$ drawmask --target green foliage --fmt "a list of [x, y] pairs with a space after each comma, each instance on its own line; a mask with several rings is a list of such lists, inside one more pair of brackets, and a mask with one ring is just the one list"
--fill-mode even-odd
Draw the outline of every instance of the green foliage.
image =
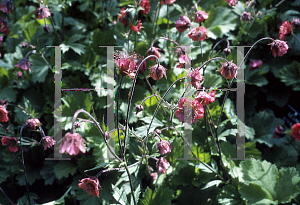
[[284, 66], [284, 68], [279, 71], [280, 75], [280, 80], [286, 84], [288, 86], [292, 86], [292, 89], [296, 91], [300, 91], [300, 84], [299, 80], [300, 76], [300, 63], [296, 61], [294, 61], [289, 65]]
[[160, 186], [153, 191], [148, 186], [143, 196], [143, 199], [141, 200], [142, 204], [147, 205], [152, 205], [161, 204], [170, 205], [172, 204], [171, 201], [173, 198], [173, 191], [170, 189], [169, 188]]

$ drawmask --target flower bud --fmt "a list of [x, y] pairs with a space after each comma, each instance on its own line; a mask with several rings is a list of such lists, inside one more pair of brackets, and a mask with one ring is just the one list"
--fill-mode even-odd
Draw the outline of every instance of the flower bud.
[[223, 52], [226, 56], [226, 57], [231, 53], [231, 49], [229, 48], [225, 48], [223, 51]]
[[142, 110], [144, 109], [142, 105], [138, 105], [134, 108], [136, 109], [136, 114], [140, 112], [140, 111], [144, 111]]
[[293, 21], [291, 23], [292, 29], [298, 29], [300, 26], [300, 20], [298, 19], [293, 18]]

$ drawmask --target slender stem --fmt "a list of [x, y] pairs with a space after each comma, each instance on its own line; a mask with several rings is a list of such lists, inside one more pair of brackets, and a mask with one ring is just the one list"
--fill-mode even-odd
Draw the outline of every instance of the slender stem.
[[29, 194], [29, 188], [28, 183], [27, 176], [25, 168], [24, 159], [22, 144], [22, 133], [24, 126], [24, 124], [21, 128], [20, 133], [20, 145], [21, 151], [22, 165], [24, 172], [25, 181], [26, 185], [27, 195], [29, 203], [29, 205], [31, 205], [31, 202]]
[[127, 172], [130, 184], [131, 192], [133, 198], [134, 204], [135, 205], [137, 204], [135, 198], [134, 194], [134, 190], [131, 178], [130, 173], [128, 169], [126, 161], [125, 161], [124, 165], [125, 165], [126, 172]]
[[[125, 167], [120, 167], [118, 168], [110, 168], [103, 170], [96, 174], [98, 175], [94, 176], [97, 178], [101, 175], [100, 174], [112, 171], [119, 171], [125, 169]], [[133, 164], [128, 166], [128, 168], [130, 168], [136, 166], [141, 163], [141, 160]]]
[[128, 103], [126, 119], [125, 123], [126, 123], [125, 127], [124, 144], [123, 157], [125, 154], [125, 149], [127, 134], [129, 117], [130, 107], [132, 99], [132, 95], [133, 97], [136, 81], [138, 74], [139, 71], [144, 62], [149, 58], [153, 57], [156, 58], [157, 62], [158, 62], [158, 66], [160, 66], [159, 60], [157, 56], [155, 55], [150, 55], [148, 56], [144, 59], [143, 60], [139, 65], [136, 71], [136, 74], [133, 81], [130, 93], [130, 98], [129, 96]]
[[295, 37], [299, 44], [300, 44], [300, 41], [297, 37], [293, 32], [292, 30], [291, 34]]
[[40, 54], [43, 59], [50, 69], [53, 71], [52, 67], [51, 66], [45, 58], [43, 54]]
[[294, 148], [298, 153], [300, 157], [300, 152], [296, 147], [292, 141], [285, 135], [285, 137]]
[[89, 114], [88, 112], [83, 109], [78, 109], [80, 110], [77, 110], [74, 114], [72, 122], [72, 128], [71, 133], [74, 133], [74, 127], [75, 121], [77, 118], [78, 114], [82, 112], [89, 116], [92, 120], [98, 129], [103, 138], [106, 145], [108, 149], [113, 155], [115, 158], [122, 162], [122, 160], [112, 151], [110, 146], [108, 144], [106, 139], [105, 138], [105, 134], [102, 130], [99, 124], [94, 118], [94, 117]]
[[[117, 103], [116, 112], [117, 128], [118, 138], [119, 148], [121, 156], [122, 156], [123, 152], [123, 148], [122, 148], [120, 136], [119, 129], [119, 116], [118, 112], [119, 108], [119, 100], [121, 88], [121, 85], [123, 80], [123, 76], [122, 74], [120, 81], [118, 92], [117, 99], [116, 98]], [[124, 148], [125, 150], [125, 145]]]
[[14, 205], [14, 204], [11, 200], [6, 194], [2, 188], [0, 187], [1, 192], [2, 192], [11, 204]]
[[210, 59], [210, 58], [212, 54], [212, 53], [217, 46], [223, 41], [226, 41], [227, 43], [227, 48], [229, 48], [229, 44], [230, 46], [228, 39], [222, 39], [216, 43], [212, 49], [209, 55], [208, 59]]

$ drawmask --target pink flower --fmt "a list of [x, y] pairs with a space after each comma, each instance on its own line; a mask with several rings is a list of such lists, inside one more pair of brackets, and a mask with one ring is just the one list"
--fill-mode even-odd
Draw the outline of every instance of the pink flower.
[[137, 26], [135, 26], [131, 24], [131, 30], [134, 31], [136, 31], [139, 35], [140, 33], [141, 28], [143, 28], [142, 25], [141, 20], [139, 20]]
[[[188, 124], [194, 123], [198, 120], [196, 119], [200, 119], [203, 117], [204, 111], [203, 105], [201, 104], [196, 100], [193, 101], [187, 98], [182, 97], [179, 101], [178, 105], [179, 109], [176, 110], [175, 114], [182, 123], [185, 122], [190, 123]], [[186, 114], [187, 119], [184, 119], [184, 109], [191, 109], [191, 112]]]
[[292, 20], [291, 25], [292, 29], [296, 29], [300, 27], [300, 20], [298, 19], [293, 18], [293, 22]]
[[136, 65], [135, 61], [135, 55], [130, 55], [125, 52], [118, 52], [120, 53], [115, 53], [115, 61], [120, 70], [119, 70], [121, 75], [123, 76], [128, 75], [129, 77], [134, 70]]
[[150, 177], [152, 181], [156, 180], [158, 178], [158, 174], [155, 172], [154, 172], [150, 174]]
[[150, 69], [150, 75], [148, 75], [152, 77], [152, 79], [157, 80], [162, 78], [163, 76], [164, 75], [167, 80], [166, 72], [166, 68], [165, 68], [161, 65], [157, 66], [159, 65], [157, 64], [155, 65], [148, 69]]
[[6, 13], [12, 13], [13, 7], [13, 2], [12, 2], [9, 0], [3, 0], [0, 4], [0, 10]]
[[191, 75], [191, 83], [195, 88], [200, 89], [200, 81], [201, 81], [205, 78], [202, 76], [201, 75], [198, 69], [194, 69], [196, 70], [191, 71], [190, 77]]
[[262, 60], [251, 60], [250, 63], [249, 71], [253, 71], [252, 70], [260, 68], [263, 62]]
[[3, 146], [7, 146], [9, 147], [9, 151], [12, 152], [16, 152], [18, 151], [17, 140], [16, 138], [11, 137], [7, 137], [3, 136], [1, 141]]
[[284, 128], [281, 126], [277, 126], [274, 131], [274, 132], [273, 138], [281, 138], [285, 136]]
[[206, 93], [207, 92], [202, 91], [198, 91], [196, 95], [195, 101], [196, 100], [204, 106], [209, 104], [210, 103], [214, 102], [215, 98]]
[[119, 22], [123, 23], [125, 28], [126, 27], [129, 25], [129, 21], [128, 21], [130, 17], [130, 13], [125, 11], [125, 10], [123, 7], [122, 10], [121, 10], [119, 15], [118, 13], [118, 18]]
[[175, 25], [177, 30], [181, 33], [185, 31], [186, 29], [190, 27], [191, 23], [190, 19], [187, 16], [183, 15], [178, 19], [180, 20], [177, 20]]
[[204, 11], [199, 10], [199, 12], [198, 10], [195, 14], [195, 17], [194, 22], [198, 22], [199, 23], [208, 18], [210, 16]]
[[216, 90], [212, 90], [212, 91], [208, 93], [211, 97], [215, 98], [216, 92]]
[[23, 73], [21, 72], [23, 71], [18, 71], [17, 74], [18, 79], [22, 78]]
[[291, 137], [295, 138], [297, 141], [300, 141], [300, 123], [297, 123], [293, 125], [292, 128]]
[[165, 140], [161, 140], [159, 143], [158, 141], [157, 148], [158, 149], [160, 154], [162, 155], [163, 154], [170, 153], [172, 148], [172, 147], [169, 143], [169, 142]]
[[166, 168], [167, 170], [170, 166], [170, 163], [168, 162], [167, 161], [164, 157], [160, 157], [158, 161], [157, 160], [158, 172], [165, 173], [166, 173]]
[[50, 148], [57, 142], [50, 136], [46, 136], [42, 138], [42, 141], [44, 148], [45, 151], [47, 148]]
[[38, 129], [40, 125], [40, 121], [36, 118], [32, 119], [28, 119], [25, 124], [25, 127], [28, 129], [32, 130], [36, 130]]
[[[161, 53], [160, 55], [159, 50], [161, 50], [161, 49], [154, 47], [150, 47], [147, 52], [149, 57], [149, 55], [153, 55], [157, 56], [157, 58], [160, 58], [161, 57]], [[151, 59], [149, 60], [156, 61], [156, 58], [155, 57], [152, 57], [148, 59]]]
[[139, 113], [139, 112], [144, 110], [143, 106], [142, 105], [138, 105], [134, 108], [136, 109], [136, 114]]
[[140, 6], [144, 8], [145, 9], [141, 11], [143, 15], [147, 15], [145, 14], [149, 13], [151, 6], [150, 8], [150, 4], [148, 0], [142, 0], [140, 4]]
[[218, 70], [216, 71], [221, 71], [221, 75], [227, 79], [229, 79], [236, 78], [237, 68], [237, 66], [231, 61], [232, 62], [227, 62], [222, 64], [221, 68]]
[[78, 184], [78, 186], [86, 191], [88, 195], [96, 196], [96, 194], [99, 198], [99, 187], [101, 190], [101, 187], [99, 183], [99, 181], [96, 177], [90, 176], [89, 178], [85, 178], [79, 181], [82, 182]]
[[72, 133], [66, 133], [62, 140], [63, 140], [62, 144], [60, 147], [59, 152], [62, 153], [66, 152], [70, 155], [77, 155], [79, 152], [80, 151], [83, 153], [87, 152], [86, 151], [86, 149], [82, 142], [88, 143], [77, 133], [75, 131], [72, 135]]
[[241, 16], [242, 21], [245, 22], [249, 22], [251, 19], [252, 18], [251, 13], [244, 11]]
[[0, 122], [7, 122], [9, 120], [8, 116], [8, 112], [5, 107], [6, 106], [0, 105]]
[[271, 48], [273, 56], [276, 57], [278, 54], [278, 56], [282, 56], [287, 53], [288, 48], [289, 48], [287, 44], [286, 43], [286, 42], [280, 40], [276, 40], [274, 41], [270, 44], [268, 45], [271, 45]]
[[14, 65], [18, 68], [20, 68], [20, 67], [24, 70], [29, 70], [31, 73], [31, 64], [33, 63], [29, 63], [31, 62], [27, 59], [22, 59], [17, 63], [19, 64]]
[[176, 68], [185, 68], [185, 54], [183, 54], [178, 58], [179, 61], [179, 65], [176, 66]]
[[236, 5], [238, 1], [239, 0], [224, 0], [227, 2], [230, 4], [232, 5], [230, 6], [236, 6]]
[[188, 33], [188, 37], [194, 41], [198, 41], [200, 40], [202, 41], [206, 39], [207, 31], [207, 29], [205, 27], [201, 26], [199, 27], [194, 28]]
[[0, 36], [0, 45], [2, 45], [3, 40], [3, 36]]
[[5, 35], [8, 35], [10, 32], [10, 30], [8, 30], [8, 21], [0, 16], [0, 31], [1, 33], [5, 33]]
[[292, 31], [291, 26], [289, 22], [289, 20], [287, 20], [280, 26], [279, 33], [279, 38], [280, 40], [284, 40], [289, 36], [290, 36]]
[[[41, 8], [37, 8], [35, 11], [35, 18], [38, 19], [44, 19], [44, 17], [47, 18], [51, 16], [51, 14], [48, 8], [46, 7], [42, 8], [44, 7], [39, 7]], [[43, 11], [44, 9], [44, 13]]]
[[172, 4], [177, 0], [160, 0], [160, 4], [162, 5], [167, 4]]

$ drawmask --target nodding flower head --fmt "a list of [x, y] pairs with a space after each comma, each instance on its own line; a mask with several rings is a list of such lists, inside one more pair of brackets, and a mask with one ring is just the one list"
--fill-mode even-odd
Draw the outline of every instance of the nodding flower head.
[[127, 75], [131, 77], [131, 76], [135, 70], [136, 65], [135, 61], [137, 57], [136, 53], [131, 55], [124, 51], [121, 52], [118, 52], [114, 54], [115, 60], [116, 63], [119, 68], [120, 74], [123, 76]]
[[[147, 52], [148, 56], [150, 55], [154, 55], [158, 58], [162, 57], [161, 56], [161, 53], [160, 55], [159, 50], [161, 50], [161, 49], [154, 47], [150, 47]], [[156, 61], [156, 58], [154, 57], [150, 57], [149, 60]]]
[[8, 116], [8, 112], [5, 107], [4, 105], [0, 105], [0, 122], [7, 122], [9, 120]]
[[183, 15], [177, 20], [175, 25], [177, 30], [181, 33], [185, 31], [185, 30], [191, 26], [191, 22], [189, 18], [187, 16]]
[[158, 141], [157, 148], [158, 149], [160, 154], [162, 155], [163, 154], [170, 153], [172, 148], [172, 147], [169, 143], [169, 142], [165, 140], [161, 140], [159, 143]]
[[48, 8], [44, 6], [45, 7], [40, 7], [35, 10], [35, 18], [38, 19], [44, 19], [44, 17], [47, 18], [51, 16], [51, 14]]
[[273, 56], [276, 57], [278, 54], [278, 56], [282, 56], [287, 53], [288, 48], [289, 48], [285, 41], [278, 40], [274, 40], [271, 44], [268, 45], [271, 45], [271, 48]]
[[22, 59], [17, 63], [19, 64], [14, 65], [18, 68], [20, 68], [24, 70], [29, 70], [31, 73], [31, 64], [33, 63], [29, 63], [31, 62], [27, 59], [24, 58]]
[[144, 109], [142, 105], [138, 105], [134, 108], [136, 109], [136, 114], [142, 111], [144, 110], [142, 109]]
[[162, 5], [167, 4], [172, 4], [177, 0], [160, 0], [160, 4]]
[[162, 78], [163, 76], [164, 75], [167, 80], [166, 72], [166, 68], [165, 68], [161, 65], [158, 66], [158, 64], [155, 65], [150, 68], [150, 73], [149, 77], [150, 75], [152, 79], [157, 80]]
[[3, 0], [0, 4], [0, 10], [6, 13], [12, 13], [13, 7], [14, 7], [13, 2], [10, 1], [12, 0]]
[[300, 141], [300, 123], [297, 123], [293, 125], [292, 128], [291, 137], [295, 138], [297, 141]]
[[151, 9], [149, 0], [142, 0], [140, 4], [140, 5], [144, 10], [141, 11], [143, 15], [145, 15], [150, 12], [150, 7]]
[[7, 137], [3, 136], [1, 140], [1, 142], [3, 146], [7, 146], [9, 147], [9, 151], [12, 152], [16, 152], [18, 151], [18, 147], [17, 145], [18, 143], [16, 138], [11, 137]]
[[69, 132], [63, 137], [62, 141], [63, 140], [59, 150], [60, 153], [65, 153], [65, 152], [69, 154], [70, 155], [77, 155], [79, 152], [80, 150], [83, 154], [84, 153], [86, 152], [86, 148], [83, 144], [83, 142], [87, 143], [86, 142], [78, 133], [74, 132], [75, 133], [69, 133]]
[[244, 11], [241, 16], [242, 21], [245, 22], [249, 22], [251, 19], [252, 18], [251, 13]]
[[86, 191], [88, 195], [97, 196], [99, 197], [99, 187], [101, 190], [101, 187], [99, 181], [96, 177], [90, 176], [89, 178], [85, 178], [79, 181], [81, 182], [78, 185], [78, 186]]
[[194, 21], [198, 23], [202, 22], [203, 21], [209, 17], [209, 15], [204, 11], [199, 10], [199, 12], [198, 10], [195, 14], [195, 18]]
[[227, 2], [232, 6], [236, 6], [237, 2], [239, 1], [237, 0], [224, 0]]
[[295, 18], [293, 18], [293, 22], [292, 20], [291, 25], [292, 29], [298, 29], [300, 26], [300, 20]]
[[207, 29], [205, 27], [201, 26], [200, 27], [196, 27], [191, 30], [188, 34], [188, 37], [194, 41], [200, 41], [198, 40], [202, 41], [206, 39], [207, 31]]
[[288, 37], [289, 36], [291, 35], [292, 30], [291, 26], [289, 22], [289, 20], [285, 21], [280, 27], [279, 32], [279, 39], [282, 40], [286, 40]]
[[221, 75], [227, 79], [237, 78], [236, 77], [238, 67], [231, 61], [232, 62], [227, 62], [223, 63], [221, 67], [218, 71], [221, 71]]
[[166, 171], [170, 166], [170, 164], [164, 157], [160, 157], [156, 164], [157, 164], [158, 168], [158, 172], [165, 173], [166, 173]]
[[[179, 101], [178, 106], [179, 107], [176, 111], [175, 114], [178, 119], [183, 123], [186, 122], [189, 124], [195, 123], [198, 120], [196, 119], [200, 119], [203, 117], [204, 111], [203, 105], [198, 102], [197, 100], [193, 100], [193, 102], [191, 99], [182, 97]], [[184, 112], [186, 109], [186, 113]]]
[[46, 136], [42, 138], [42, 143], [44, 147], [44, 150], [48, 149], [46, 148], [50, 148], [57, 142], [50, 136]]

